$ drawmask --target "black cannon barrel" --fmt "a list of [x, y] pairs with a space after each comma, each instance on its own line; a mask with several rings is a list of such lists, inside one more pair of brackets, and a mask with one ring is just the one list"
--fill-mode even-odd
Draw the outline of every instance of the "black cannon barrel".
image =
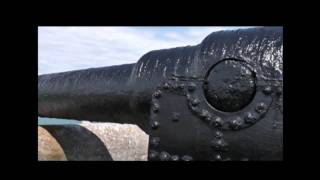
[[52, 74], [38, 76], [38, 88], [39, 92], [38, 96], [39, 106], [39, 116], [61, 118], [96, 121], [121, 122], [140, 124], [136, 121], [144, 118], [139, 117], [140, 113], [135, 113], [135, 111], [139, 112], [142, 111], [134, 108], [130, 101], [133, 92], [128, 80], [129, 80], [134, 64], [129, 64], [125, 65], [115, 66], [110, 67], [96, 68]]
[[38, 76], [38, 115], [44, 117], [66, 118], [83, 120], [126, 123], [131, 123], [139, 125], [142, 129], [147, 130], [151, 104], [152, 96], [155, 90], [164, 80], [177, 78], [186, 80], [193, 79], [204, 80], [211, 67], [219, 61], [226, 59], [235, 59], [250, 63], [257, 77], [271, 81], [282, 81], [282, 51], [283, 47], [282, 38], [282, 27], [266, 27], [264, 28], [255, 28], [227, 31], [222, 31], [211, 33], [199, 45], [151, 51], [142, 56], [138, 62], [134, 64], [128, 64], [117, 66], [95, 68], [43, 75]]

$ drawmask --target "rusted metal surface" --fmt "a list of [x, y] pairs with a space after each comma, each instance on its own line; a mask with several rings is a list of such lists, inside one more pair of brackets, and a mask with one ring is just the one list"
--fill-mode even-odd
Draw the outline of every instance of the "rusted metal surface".
[[39, 76], [38, 90], [39, 116], [63, 118], [84, 119], [91, 121], [105, 121], [136, 124], [150, 135], [149, 160], [270, 160], [282, 160], [283, 88], [283, 33], [281, 27], [267, 27], [240, 30], [215, 32], [209, 35], [199, 45], [152, 51], [142, 56], [136, 64], [98, 68], [45, 75]]

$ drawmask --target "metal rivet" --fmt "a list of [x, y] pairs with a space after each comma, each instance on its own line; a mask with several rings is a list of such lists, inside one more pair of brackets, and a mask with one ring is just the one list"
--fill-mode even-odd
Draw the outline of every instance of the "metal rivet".
[[200, 118], [204, 119], [210, 116], [209, 112], [206, 110], [202, 110], [200, 114], [199, 113]]
[[196, 84], [194, 83], [189, 83], [188, 87], [188, 91], [191, 92], [193, 92], [196, 88]]
[[277, 129], [278, 126], [277, 123], [274, 122], [273, 125], [273, 129]]
[[267, 95], [270, 95], [272, 92], [272, 88], [269, 86], [268, 86], [264, 88], [263, 93]]
[[209, 122], [210, 125], [213, 123], [211, 115], [209, 114], [210, 115], [206, 116], [204, 120], [208, 122]]
[[215, 160], [218, 161], [222, 161], [222, 158], [220, 154], [216, 154], [218, 155], [215, 155]]
[[157, 121], [153, 121], [151, 125], [152, 130], [153, 129], [157, 129], [159, 127], [160, 123]]
[[191, 105], [193, 106], [197, 106], [200, 102], [197, 98], [195, 98], [191, 100]]
[[189, 94], [186, 95], [188, 101], [192, 100], [191, 99], [191, 95]]
[[220, 131], [216, 131], [215, 133], [215, 137], [218, 139], [220, 139], [223, 135], [224, 134]]
[[174, 112], [172, 116], [172, 121], [176, 122], [179, 121], [180, 113]]
[[242, 123], [240, 118], [238, 116], [236, 119], [231, 121], [230, 126], [233, 130], [237, 130], [241, 127]]
[[169, 89], [170, 87], [171, 86], [167, 83], [164, 83], [163, 88], [165, 89]]
[[220, 117], [217, 117], [214, 119], [214, 123], [216, 127], [221, 127], [223, 124], [223, 122], [221, 118]]
[[211, 146], [217, 151], [226, 151], [228, 150], [227, 146], [228, 148], [228, 144], [222, 139], [217, 139], [219, 140], [215, 140], [211, 142]]
[[261, 102], [256, 106], [256, 110], [255, 108], [256, 112], [261, 113], [265, 112], [266, 108], [266, 104], [262, 102]]
[[177, 155], [173, 155], [172, 157], [171, 155], [171, 160], [174, 161], [178, 161], [179, 160], [179, 156]]
[[154, 102], [153, 108], [153, 112], [155, 112], [155, 113], [159, 112], [160, 106], [159, 104], [155, 103]]
[[161, 161], [169, 161], [170, 159], [170, 154], [164, 151], [160, 153], [159, 157]]
[[254, 113], [248, 112], [245, 118], [244, 118], [246, 123], [252, 124], [253, 123], [256, 121], [257, 121], [257, 117], [252, 114]]
[[191, 109], [195, 114], [200, 114], [200, 111], [198, 107], [192, 106]]
[[150, 141], [150, 145], [152, 145], [154, 147], [158, 146], [160, 142], [160, 138], [158, 137], [152, 137]]
[[158, 152], [151, 150], [150, 150], [148, 159], [149, 158], [151, 160], [156, 160], [159, 154]]
[[181, 158], [183, 161], [193, 161], [193, 158], [190, 156], [186, 155]]
[[161, 93], [163, 93], [159, 90], [155, 91], [157, 92], [154, 92], [153, 96], [156, 98], [160, 98], [161, 97]]

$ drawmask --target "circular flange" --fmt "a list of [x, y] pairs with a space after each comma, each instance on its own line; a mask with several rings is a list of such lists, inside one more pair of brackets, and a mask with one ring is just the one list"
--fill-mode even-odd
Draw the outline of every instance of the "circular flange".
[[[272, 89], [263, 80], [256, 77], [252, 67], [254, 67], [243, 60], [231, 59], [224, 59], [213, 65], [208, 71], [204, 82], [189, 82], [192, 86], [193, 91], [188, 91], [186, 95], [189, 108], [194, 114], [211, 126], [215, 127], [222, 130], [238, 130], [252, 126], [254, 124], [264, 117], [272, 101]], [[220, 103], [215, 101], [227, 102], [226, 104]]]
[[215, 108], [221, 111], [228, 112], [234, 112], [240, 110], [249, 104], [252, 100], [255, 94], [256, 87], [255, 80], [255, 74], [253, 70], [243, 61], [232, 59], [228, 59], [219, 62], [210, 68], [207, 74], [205, 79], [205, 83], [203, 88], [205, 93], [206, 100]]

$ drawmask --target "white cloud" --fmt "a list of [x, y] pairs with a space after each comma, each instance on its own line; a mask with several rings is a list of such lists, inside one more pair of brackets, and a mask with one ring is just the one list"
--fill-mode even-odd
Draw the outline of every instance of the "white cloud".
[[[38, 27], [38, 74], [43, 74], [96, 67], [116, 65], [137, 62], [141, 56], [151, 50], [198, 44], [209, 34], [214, 31], [229, 29], [236, 29], [239, 27], [185, 27], [183, 32], [172, 27], [153, 27], [151, 28], [145, 27], [63, 27]], [[168, 29], [159, 37], [160, 30], [164, 28]]]

